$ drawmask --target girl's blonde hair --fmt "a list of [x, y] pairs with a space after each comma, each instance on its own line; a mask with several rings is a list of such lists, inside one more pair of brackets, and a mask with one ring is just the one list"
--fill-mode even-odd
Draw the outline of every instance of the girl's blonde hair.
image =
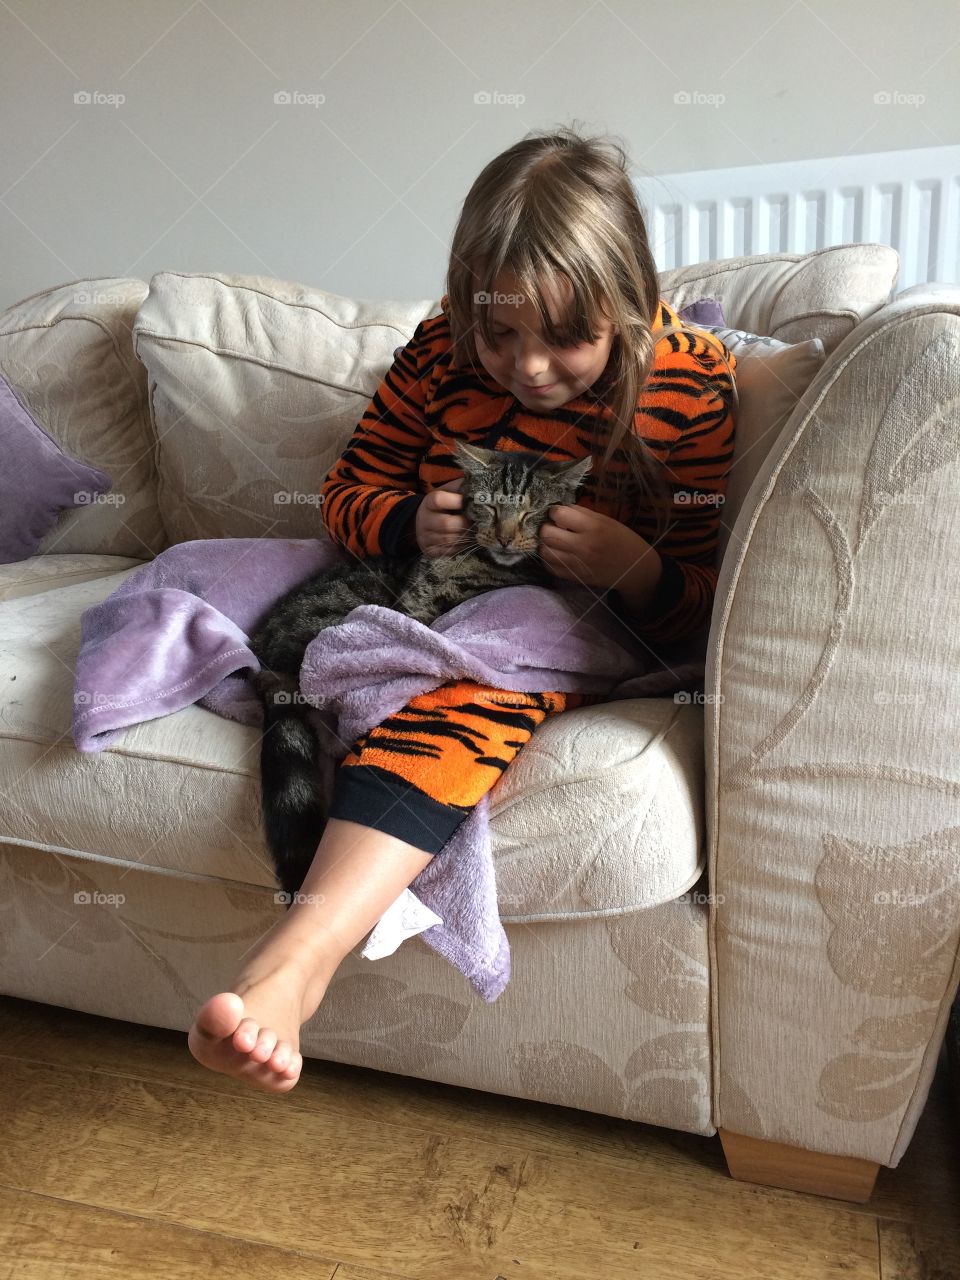
[[[673, 500], [659, 461], [634, 431], [637, 403], [653, 366], [656, 343], [684, 329], [674, 324], [652, 332], [660, 298], [659, 280], [642, 213], [628, 171], [627, 151], [610, 135], [588, 138], [564, 125], [557, 130], [531, 133], [486, 164], [467, 194], [453, 238], [446, 282], [454, 359], [457, 364], [479, 368], [474, 332], [479, 331], [487, 348], [497, 348], [488, 301], [502, 270], [517, 276], [522, 294], [536, 306], [546, 340], [561, 345], [596, 341], [604, 317], [617, 327], [606, 369], [587, 394], [610, 409], [609, 420], [599, 422], [591, 446], [597, 482], [604, 477], [613, 454], [621, 446], [627, 458], [627, 483], [632, 477], [655, 517], [658, 539], [665, 531]], [[554, 326], [545, 303], [543, 282], [565, 276], [574, 290], [565, 316]], [[726, 365], [736, 403], [736, 387], [722, 342], [710, 334], [704, 335]], [[716, 392], [716, 382], [691, 371], [691, 376]]]

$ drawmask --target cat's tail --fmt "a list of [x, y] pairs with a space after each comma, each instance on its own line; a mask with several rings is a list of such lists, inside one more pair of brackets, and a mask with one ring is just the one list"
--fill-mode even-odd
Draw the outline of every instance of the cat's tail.
[[285, 675], [263, 669], [253, 677], [264, 711], [264, 729], [261, 744], [261, 802], [264, 832], [281, 888], [287, 896], [288, 908], [300, 890], [315, 853], [327, 821], [328, 792], [324, 784], [324, 772], [327, 764], [308, 704], [304, 703], [296, 681]]

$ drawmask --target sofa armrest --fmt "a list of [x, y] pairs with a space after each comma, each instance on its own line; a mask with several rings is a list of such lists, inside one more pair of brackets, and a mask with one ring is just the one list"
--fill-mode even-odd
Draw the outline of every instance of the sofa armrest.
[[735, 1133], [831, 1154], [856, 1156], [895, 1166], [906, 1149], [927, 1095], [958, 976], [960, 917], [960, 520], [960, 286], [926, 285], [904, 292], [858, 326], [832, 353], [783, 431], [741, 507], [721, 570], [708, 644], [705, 687], [706, 827], [711, 894], [710, 936], [715, 1125]]

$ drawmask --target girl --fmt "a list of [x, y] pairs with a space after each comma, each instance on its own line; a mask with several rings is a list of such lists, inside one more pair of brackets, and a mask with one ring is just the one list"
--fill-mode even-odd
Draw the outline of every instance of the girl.
[[[405, 550], [437, 556], [460, 549], [467, 527], [451, 443], [455, 436], [491, 449], [536, 449], [546, 460], [595, 459], [573, 506], [555, 506], [541, 530], [539, 553], [554, 577], [589, 588], [650, 647], [680, 643], [708, 624], [716, 583], [715, 557], [722, 504], [733, 453], [736, 360], [716, 337], [686, 325], [664, 300], [622, 147], [609, 138], [587, 139], [566, 128], [528, 136], [486, 165], [466, 197], [453, 241], [440, 314], [422, 322], [397, 357], [323, 486], [322, 520], [331, 538], [360, 557]], [[187, 1040], [199, 1062], [273, 1092], [291, 1090], [300, 1075], [299, 1029], [316, 1011], [339, 964], [445, 843], [546, 717], [601, 699], [601, 695], [511, 693], [465, 681], [451, 681], [419, 697], [354, 743], [338, 768], [329, 820], [298, 899], [257, 945], [232, 987], [202, 1005]]]

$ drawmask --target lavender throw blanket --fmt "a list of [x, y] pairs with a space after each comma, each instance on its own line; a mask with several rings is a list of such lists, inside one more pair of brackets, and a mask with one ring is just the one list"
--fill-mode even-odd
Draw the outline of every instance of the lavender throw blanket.
[[[336, 729], [346, 755], [350, 743], [415, 697], [451, 679], [465, 678], [520, 692], [555, 690], [605, 693], [609, 699], [657, 695], [698, 687], [704, 672], [702, 652], [666, 669], [587, 590], [522, 586], [495, 590], [459, 605], [427, 627], [394, 610], [372, 605], [356, 607], [340, 625], [325, 630], [308, 646], [301, 669], [301, 692]], [[127, 726], [172, 713], [195, 702], [220, 715], [262, 729], [262, 708], [247, 674], [260, 670], [247, 639], [280, 596], [312, 574], [344, 557], [326, 535], [316, 540], [224, 539], [190, 541], [172, 546], [125, 580], [107, 599], [83, 612], [76, 673], [73, 736], [78, 751], [95, 752], [111, 745]], [[499, 917], [488, 823], [488, 794], [484, 796], [413, 883], [410, 891], [443, 919], [418, 936], [463, 973], [487, 1002], [497, 1000], [510, 977], [509, 945]]]

